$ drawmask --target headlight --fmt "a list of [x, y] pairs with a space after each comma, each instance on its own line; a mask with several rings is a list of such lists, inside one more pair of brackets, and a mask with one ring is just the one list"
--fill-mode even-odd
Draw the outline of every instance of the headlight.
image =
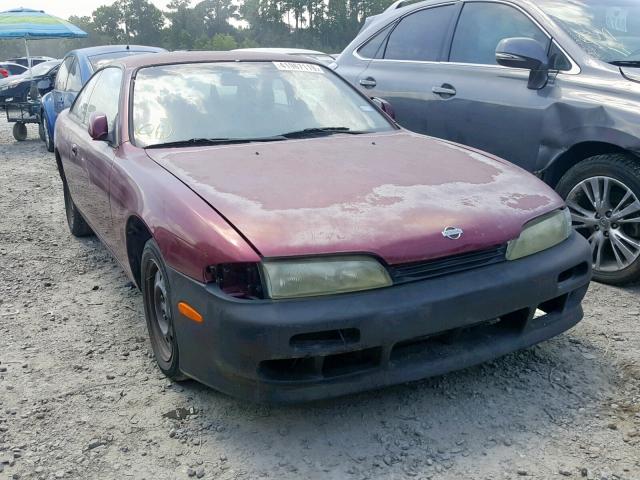
[[325, 295], [366, 290], [390, 286], [393, 282], [384, 266], [374, 259], [366, 256], [339, 256], [337, 257], [324, 257], [301, 259], [264, 261], [262, 265], [264, 274], [264, 279], [269, 297], [275, 299], [292, 298]]
[[518, 238], [509, 242], [506, 256], [508, 260], [514, 260], [534, 254], [552, 247], [564, 241], [570, 236], [572, 229], [572, 222], [569, 210], [565, 208], [539, 218], [532, 221], [526, 224], [522, 232]]

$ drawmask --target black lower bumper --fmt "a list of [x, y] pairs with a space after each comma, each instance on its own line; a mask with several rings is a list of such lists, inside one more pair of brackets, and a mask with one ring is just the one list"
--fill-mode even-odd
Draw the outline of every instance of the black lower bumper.
[[[551, 249], [521, 260], [501, 263], [465, 272], [379, 290], [311, 299], [280, 301], [250, 301], [230, 299], [212, 285], [203, 285], [170, 270], [181, 369], [185, 374], [230, 395], [261, 402], [296, 402], [331, 397], [419, 379], [470, 366], [535, 344], [564, 332], [580, 321], [583, 315], [581, 305], [591, 277], [590, 254], [586, 240], [574, 233], [567, 241]], [[176, 306], [181, 300], [189, 303], [204, 315], [204, 322], [199, 324], [178, 315]]]

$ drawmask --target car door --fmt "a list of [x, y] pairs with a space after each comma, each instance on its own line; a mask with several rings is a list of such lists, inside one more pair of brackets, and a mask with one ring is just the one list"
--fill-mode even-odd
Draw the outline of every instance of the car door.
[[571, 63], [545, 31], [521, 8], [506, 2], [498, 2], [469, 0], [463, 4], [452, 41], [447, 63], [443, 63], [439, 77], [429, 85], [435, 89], [450, 89], [449, 93], [434, 93], [441, 105], [437, 110], [437, 119], [440, 123], [437, 136], [486, 151], [513, 162], [530, 171], [534, 171], [543, 167], [538, 160], [542, 145], [543, 124], [545, 116], [553, 107], [559, 95], [558, 88], [553, 80], [542, 90], [532, 90], [528, 88], [529, 71], [499, 66], [495, 58], [495, 51], [498, 44], [503, 38], [526, 37], [538, 41], [549, 53], [553, 53], [554, 62], [562, 69], [571, 69]]
[[[79, 107], [83, 115], [83, 120], [75, 125], [76, 150], [75, 155], [78, 160], [79, 176], [82, 182], [78, 189], [78, 205], [86, 220], [108, 245], [111, 237], [111, 225], [112, 227], [109, 199], [109, 189], [111, 173], [115, 156], [115, 148], [116, 140], [114, 136], [119, 104], [119, 96], [122, 78], [122, 70], [117, 67], [110, 67], [102, 70], [90, 81], [95, 84], [91, 89], [90, 95], [85, 107], [84, 100], [81, 100]], [[106, 141], [93, 140], [88, 133], [88, 126], [93, 113], [106, 115], [109, 127], [109, 137]]]
[[56, 117], [64, 108], [64, 95], [69, 74], [69, 70], [74, 60], [74, 56], [67, 56], [64, 60], [60, 67], [55, 79], [54, 88], [52, 93], [55, 113]]
[[[88, 141], [86, 137], [88, 133], [88, 114], [90, 97], [101, 74], [99, 74], [91, 79], [80, 92], [69, 113], [70, 122], [67, 122], [66, 137], [67, 141], [64, 145], [64, 150], [59, 153], [67, 159], [64, 167], [67, 184], [76, 205], [84, 215], [89, 208], [90, 200], [89, 183], [86, 154]], [[92, 222], [87, 218], [92, 227]]]
[[377, 96], [387, 99], [392, 105], [400, 124], [409, 129], [420, 133], [433, 134], [437, 129], [439, 120], [433, 108], [438, 106], [432, 88], [442, 76], [442, 59], [448, 46], [448, 41], [453, 29], [453, 25], [459, 6], [455, 4], [446, 4], [413, 11], [386, 27], [356, 51], [358, 57], [371, 59], [368, 65], [356, 81], [368, 96]]

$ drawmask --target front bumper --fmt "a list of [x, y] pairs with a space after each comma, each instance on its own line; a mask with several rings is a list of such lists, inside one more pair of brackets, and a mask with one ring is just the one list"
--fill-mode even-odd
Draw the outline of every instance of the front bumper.
[[[591, 257], [587, 242], [575, 232], [567, 241], [544, 252], [512, 262], [505, 262], [447, 276], [372, 291], [318, 298], [281, 301], [262, 300], [252, 301], [229, 299], [213, 285], [200, 284], [170, 269], [173, 305], [181, 368], [185, 374], [227, 394], [255, 401], [282, 403], [315, 400], [419, 379], [474, 365], [535, 344], [564, 332], [579, 322], [583, 315], [581, 304], [591, 277]], [[186, 301], [204, 315], [203, 323], [195, 323], [177, 313], [177, 304]]]

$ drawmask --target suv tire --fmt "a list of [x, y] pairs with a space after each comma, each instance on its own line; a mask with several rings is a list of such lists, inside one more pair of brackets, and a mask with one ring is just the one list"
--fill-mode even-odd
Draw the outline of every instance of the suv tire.
[[617, 153], [600, 155], [588, 158], [571, 168], [561, 179], [557, 186], [557, 191], [566, 201], [572, 214], [574, 228], [589, 240], [592, 248], [594, 269], [594, 279], [600, 282], [613, 285], [621, 285], [640, 279], [640, 159], [630, 154]]

